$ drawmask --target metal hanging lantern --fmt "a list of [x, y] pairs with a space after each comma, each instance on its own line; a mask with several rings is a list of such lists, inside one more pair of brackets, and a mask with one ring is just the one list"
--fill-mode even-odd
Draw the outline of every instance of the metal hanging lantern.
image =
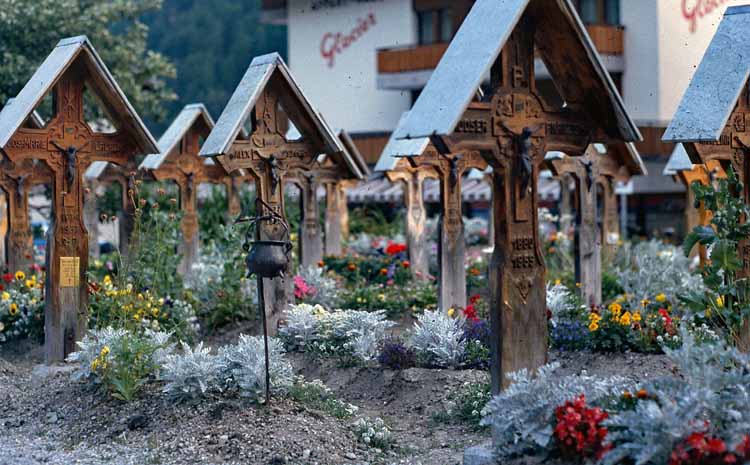
[[[237, 221], [249, 221], [250, 225], [246, 233], [246, 240], [243, 247], [248, 254], [246, 260], [246, 265], [248, 269], [248, 276], [256, 275], [263, 278], [283, 278], [291, 260], [290, 255], [293, 246], [290, 240], [289, 228], [283, 218], [259, 198], [257, 207], [264, 206], [269, 213], [265, 215], [257, 215], [251, 219], [241, 219]], [[259, 223], [280, 224], [284, 230], [285, 240], [261, 240]], [[252, 234], [254, 236], [253, 240], [249, 240]], [[261, 208], [257, 208], [258, 213]]]
[[[289, 228], [282, 216], [274, 211], [263, 199], [256, 198], [256, 216], [252, 218], [239, 218], [235, 222], [250, 222], [243, 247], [247, 253], [246, 263], [248, 270], [248, 276], [256, 275], [257, 280], [258, 302], [263, 326], [265, 361], [265, 374], [266, 384], [265, 388], [266, 406], [270, 401], [270, 365], [267, 321], [264, 294], [264, 278], [284, 278], [284, 273], [287, 269], [291, 261], [290, 253], [293, 247], [290, 238]], [[261, 240], [259, 223], [264, 222], [273, 225], [279, 225], [283, 227], [285, 240]], [[269, 213], [263, 215], [259, 214], [264, 210]]]

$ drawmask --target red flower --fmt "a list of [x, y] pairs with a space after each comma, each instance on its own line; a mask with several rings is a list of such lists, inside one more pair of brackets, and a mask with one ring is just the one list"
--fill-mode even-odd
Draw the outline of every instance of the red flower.
[[697, 465], [746, 463], [750, 457], [750, 438], [746, 434], [743, 440], [734, 451], [729, 451], [724, 440], [717, 437], [710, 437], [704, 432], [694, 432], [683, 441], [677, 445], [670, 455], [670, 465]]
[[481, 295], [477, 294], [472, 296], [471, 296], [469, 300], [472, 305], [476, 305], [482, 299]]
[[406, 269], [410, 268], [410, 262], [407, 260], [406, 260], [402, 262], [403, 269], [404, 268]]
[[385, 253], [389, 255], [396, 255], [400, 253], [404, 252], [407, 250], [407, 246], [405, 244], [395, 243], [389, 242], [385, 250]]
[[13, 280], [13, 276], [11, 273], [7, 273], [2, 275], [2, 279], [7, 283], [11, 283]]
[[563, 456], [570, 458], [574, 457], [579, 459], [594, 458], [599, 459], [611, 449], [611, 444], [605, 444], [608, 429], [600, 425], [609, 415], [599, 408], [590, 408], [586, 406], [585, 395], [580, 395], [579, 397], [560, 406], [555, 410], [556, 422], [553, 434], [558, 448]]
[[465, 317], [469, 320], [473, 322], [478, 322], [479, 320], [476, 309], [472, 304], [469, 304], [464, 310], [463, 308], [463, 313]]

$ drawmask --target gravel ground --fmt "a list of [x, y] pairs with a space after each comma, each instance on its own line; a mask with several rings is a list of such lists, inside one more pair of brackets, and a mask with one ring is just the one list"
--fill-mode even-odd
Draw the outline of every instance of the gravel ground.
[[[487, 373], [476, 371], [411, 369], [398, 372], [373, 368], [339, 368], [332, 362], [319, 362], [294, 353], [291, 358], [297, 372], [309, 380], [322, 379], [340, 399], [360, 407], [359, 414], [383, 418], [393, 431], [396, 442], [395, 450], [384, 452], [368, 448], [358, 441], [350, 426], [353, 420], [340, 420], [287, 399], [275, 399], [270, 407], [251, 406], [237, 399], [215, 398], [193, 405], [168, 403], [154, 384], [138, 401], [127, 404], [112, 400], [69, 380], [70, 367], [45, 368], [40, 366], [41, 348], [26, 345], [11, 352], [0, 353], [0, 465], [75, 464], [107, 465], [144, 464], [187, 464], [330, 465], [345, 464], [392, 465], [459, 465], [465, 447], [489, 441], [489, 433], [458, 424], [437, 423], [432, 419], [435, 413], [451, 408], [451, 393], [466, 381], [488, 380]], [[590, 373], [619, 374], [641, 379], [668, 373], [673, 369], [663, 356], [624, 354], [601, 355], [577, 353], [551, 353], [550, 360], [561, 362], [560, 375], [586, 370]]]

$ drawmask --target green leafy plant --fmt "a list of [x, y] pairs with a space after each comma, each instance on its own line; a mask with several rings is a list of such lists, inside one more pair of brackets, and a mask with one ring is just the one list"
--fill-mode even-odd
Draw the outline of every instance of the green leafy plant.
[[744, 346], [750, 343], [746, 334], [750, 329], [746, 322], [750, 313], [750, 286], [746, 277], [742, 277], [743, 262], [738, 251], [742, 241], [750, 239], [750, 223], [744, 220], [750, 217], [750, 208], [743, 200], [744, 185], [730, 167], [726, 179], [718, 179], [711, 185], [705, 186], [695, 183], [691, 186], [695, 194], [696, 205], [702, 203], [705, 208], [713, 213], [710, 225], [697, 227], [687, 235], [683, 247], [686, 256], [698, 244], [709, 247], [710, 259], [703, 268], [703, 281], [709, 292], [705, 293], [692, 292], [687, 299], [688, 304], [695, 310], [709, 315], [712, 320], [729, 332], [730, 336], [735, 342]]

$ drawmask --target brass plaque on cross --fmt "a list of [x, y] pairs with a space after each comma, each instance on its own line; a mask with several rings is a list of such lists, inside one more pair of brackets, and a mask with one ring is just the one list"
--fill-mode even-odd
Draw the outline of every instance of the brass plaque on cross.
[[67, 288], [78, 287], [80, 284], [80, 257], [60, 257], [60, 273], [59, 284], [61, 288]]

